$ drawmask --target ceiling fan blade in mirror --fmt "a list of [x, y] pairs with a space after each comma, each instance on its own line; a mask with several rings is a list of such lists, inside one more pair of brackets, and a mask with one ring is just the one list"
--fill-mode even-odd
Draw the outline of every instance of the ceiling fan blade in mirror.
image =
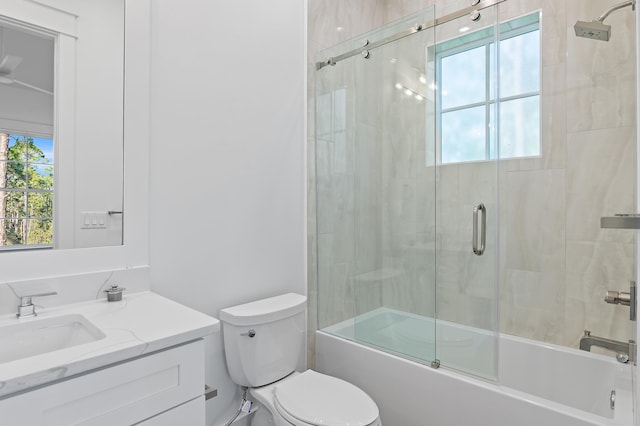
[[22, 60], [21, 56], [6, 55], [0, 63], [0, 74], [11, 74], [18, 66]]
[[0, 63], [0, 75], [5, 74], [5, 75], [10, 74], [15, 70], [22, 61], [22, 57], [10, 55], [6, 55]]

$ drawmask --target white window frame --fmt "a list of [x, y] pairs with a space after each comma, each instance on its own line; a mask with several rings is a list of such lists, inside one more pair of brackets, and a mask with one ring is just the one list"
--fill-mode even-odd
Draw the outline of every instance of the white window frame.
[[[442, 90], [437, 90], [436, 103], [436, 130], [438, 149], [437, 164], [456, 164], [495, 160], [500, 159], [540, 157], [538, 156], [514, 157], [506, 157], [501, 155], [498, 148], [500, 138], [499, 129], [492, 132], [491, 122], [499, 123], [499, 117], [491, 119], [492, 109], [499, 115], [499, 109], [493, 106], [504, 102], [535, 97], [540, 99], [542, 82], [539, 81], [538, 90], [505, 97], [501, 97], [499, 91], [499, 79], [495, 81], [496, 86], [491, 94], [491, 67], [491, 48], [495, 49], [495, 44], [508, 39], [537, 31], [541, 38], [540, 12], [534, 12], [538, 15], [536, 22], [527, 24], [513, 29], [501, 30], [507, 25], [501, 24], [498, 38], [492, 33], [478, 40], [438, 51], [438, 47], [448, 44], [451, 40], [441, 43], [436, 48], [435, 59], [437, 80], [442, 74], [442, 59], [480, 47], [485, 46], [485, 70], [486, 74], [485, 85], [485, 100], [478, 102], [442, 109]], [[479, 107], [485, 106], [485, 155], [483, 159], [474, 159], [443, 162], [442, 157], [443, 149], [442, 126], [442, 115], [446, 113]], [[542, 57], [540, 52], [539, 59], [540, 77], [542, 74]], [[539, 152], [542, 152], [541, 136], [538, 141]], [[499, 73], [499, 65], [496, 60], [495, 73]], [[505, 24], [509, 24], [520, 18], [509, 19]], [[458, 40], [463, 37], [468, 37], [468, 33], [452, 40]], [[527, 17], [535, 15], [530, 13]]]

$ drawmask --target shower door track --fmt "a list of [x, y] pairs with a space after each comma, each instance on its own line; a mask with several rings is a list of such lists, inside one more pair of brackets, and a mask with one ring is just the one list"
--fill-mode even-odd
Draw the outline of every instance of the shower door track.
[[316, 63], [316, 70], [319, 70], [329, 65], [333, 66], [339, 62], [357, 55], [363, 55], [368, 58], [368, 51], [393, 42], [414, 34], [459, 18], [506, 1], [507, 0], [483, 0], [474, 5], [446, 15], [424, 24], [417, 24], [409, 30], [402, 31], [375, 42], [364, 41], [362, 48], [357, 48], [334, 57]]

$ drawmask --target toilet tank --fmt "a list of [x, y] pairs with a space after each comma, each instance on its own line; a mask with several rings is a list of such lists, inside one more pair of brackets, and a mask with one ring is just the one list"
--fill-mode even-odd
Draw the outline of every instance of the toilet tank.
[[304, 349], [306, 297], [295, 293], [289, 293], [282, 295], [227, 308], [221, 310], [219, 315], [222, 326], [227, 366], [232, 380], [241, 386], [254, 387], [262, 386], [276, 381], [295, 371]]

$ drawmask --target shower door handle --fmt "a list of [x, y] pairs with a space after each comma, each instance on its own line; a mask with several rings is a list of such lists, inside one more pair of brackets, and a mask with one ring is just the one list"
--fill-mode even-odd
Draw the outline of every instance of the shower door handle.
[[[481, 203], [474, 207], [473, 212], [473, 225], [472, 246], [473, 252], [478, 256], [482, 256], [485, 250], [486, 238], [486, 207]], [[480, 241], [478, 241], [478, 225], [479, 227], [478, 215], [479, 211], [481, 213], [480, 226], [481, 226], [480, 235]]]

